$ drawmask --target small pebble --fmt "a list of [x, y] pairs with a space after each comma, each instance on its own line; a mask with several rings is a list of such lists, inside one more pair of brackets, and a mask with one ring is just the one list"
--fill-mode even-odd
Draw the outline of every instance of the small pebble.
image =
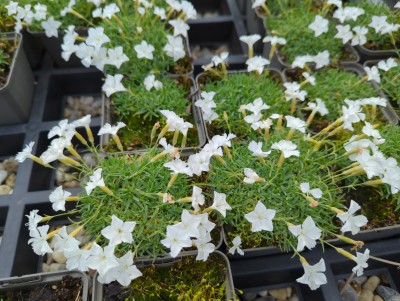
[[373, 292], [378, 286], [380, 282], [380, 281], [379, 277], [375, 276], [371, 276], [363, 285], [362, 287], [363, 291], [368, 291]]
[[382, 299], [379, 295], [375, 295], [373, 299], [373, 301], [384, 301], [384, 299]]
[[263, 296], [262, 297], [258, 297], [258, 298], [254, 300], [256, 301], [275, 301], [276, 299], [274, 297], [270, 296]]
[[66, 270], [66, 265], [64, 264], [56, 263], [52, 263], [49, 267], [49, 271], [52, 272], [61, 271]]
[[244, 293], [242, 296], [245, 301], [252, 301], [256, 299], [257, 298], [257, 294], [252, 292], [246, 292], [248, 293]]
[[361, 276], [355, 277], [353, 278], [353, 282], [357, 283], [358, 285], [362, 285], [368, 278], [367, 276], [363, 275]]
[[1, 184], [5, 181], [8, 176], [8, 172], [4, 170], [0, 170], [0, 184]]
[[268, 290], [266, 290], [258, 292], [258, 296], [259, 295], [263, 297], [267, 296], [268, 294]]
[[299, 296], [298, 298], [297, 294], [295, 294], [291, 296], [289, 300], [290, 301], [299, 301]]
[[[290, 292], [286, 289], [288, 288], [282, 288], [280, 289], [271, 290], [270, 289], [269, 294], [274, 297], [278, 300], [285, 300], [291, 295], [287, 293]], [[291, 290], [290, 291], [291, 293]]]
[[12, 193], [12, 188], [6, 185], [0, 185], [0, 195], [8, 195]]
[[15, 173], [11, 173], [8, 177], [6, 181], [6, 185], [12, 188], [14, 188], [15, 185], [16, 175]]
[[359, 297], [358, 301], [373, 301], [374, 294], [372, 293], [374, 292], [368, 291], [363, 291]]
[[50, 265], [46, 263], [43, 263], [42, 266], [42, 271], [45, 272], [50, 272]]
[[400, 294], [396, 291], [390, 288], [385, 286], [379, 285], [376, 291], [384, 300], [385, 301], [400, 301]]
[[67, 260], [65, 257], [63, 252], [54, 252], [50, 254], [52, 258], [56, 263], [65, 264]]
[[[341, 294], [343, 301], [358, 301], [359, 296], [358, 295], [358, 294], [351, 285], [347, 285]], [[342, 286], [346, 283], [343, 281], [338, 281], [339, 285], [339, 288], [344, 287]]]
[[3, 161], [4, 169], [9, 173], [17, 173], [18, 167], [18, 161], [17, 161], [14, 159], [10, 158]]

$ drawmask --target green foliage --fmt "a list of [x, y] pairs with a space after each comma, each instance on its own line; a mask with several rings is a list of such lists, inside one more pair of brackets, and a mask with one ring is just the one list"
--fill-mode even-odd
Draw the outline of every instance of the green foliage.
[[[301, 224], [307, 216], [311, 216], [319, 228], [324, 230], [323, 236], [329, 235], [328, 231], [337, 231], [336, 226], [332, 223], [335, 213], [325, 207], [332, 206], [340, 208], [340, 191], [333, 181], [322, 179], [330, 173], [329, 168], [321, 168], [328, 158], [325, 157], [329, 151], [322, 150], [317, 152], [312, 151], [312, 144], [304, 141], [300, 135], [292, 141], [298, 145], [301, 158], [293, 157], [285, 159], [282, 168], [278, 171], [277, 166], [281, 151], [273, 150], [263, 164], [248, 149], [248, 143], [242, 143], [234, 144], [231, 150], [233, 159], [226, 159], [225, 165], [213, 160], [209, 180], [216, 191], [226, 193], [228, 202], [233, 210], [228, 211], [225, 220], [218, 216], [219, 221], [223, 224], [233, 225], [229, 241], [238, 235], [242, 238], [244, 248], [276, 246], [284, 250], [291, 250], [290, 244], [297, 245], [297, 240], [290, 232], [286, 223]], [[277, 213], [273, 222], [274, 228], [273, 232], [262, 231], [258, 232], [251, 232], [251, 224], [243, 216], [253, 210], [259, 200], [269, 209], [275, 209]], [[312, 188], [320, 188], [323, 192], [323, 196], [318, 207], [310, 207], [309, 203], [301, 193], [300, 186], [301, 182], [309, 182]], [[243, 182], [244, 176], [244, 168], [250, 168], [267, 181], [261, 183], [247, 184]], [[287, 132], [274, 131], [268, 140], [263, 143], [263, 151], [269, 150], [273, 143], [285, 139]]]
[[344, 56], [343, 51], [343, 47], [341, 39], [334, 38], [337, 32], [332, 21], [329, 24], [329, 31], [316, 38], [314, 32], [307, 27], [313, 22], [318, 13], [310, 11], [307, 7], [297, 7], [295, 8], [286, 10], [286, 11], [279, 15], [274, 15], [267, 18], [266, 23], [268, 31], [286, 39], [287, 43], [280, 48], [281, 55], [284, 56], [287, 63], [291, 64], [296, 56], [309, 54], [310, 55], [315, 55], [320, 52], [327, 50], [329, 51], [332, 63], [339, 60]]
[[313, 101], [317, 98], [321, 98], [325, 103], [329, 112], [328, 116], [323, 116], [332, 121], [338, 118], [341, 113], [341, 107], [345, 104], [344, 100], [347, 98], [351, 100], [355, 100], [360, 98], [377, 97], [378, 93], [369, 82], [359, 82], [361, 78], [356, 74], [351, 71], [342, 70], [333, 68], [327, 68], [314, 73], [316, 80], [316, 86], [308, 85], [304, 88], [308, 93], [307, 97], [309, 101]]
[[[98, 237], [99, 245], [106, 246], [109, 242], [100, 235], [101, 230], [111, 224], [111, 218], [113, 214], [124, 221], [133, 221], [137, 223], [133, 233], [134, 241], [131, 245], [123, 244], [118, 247], [116, 252], [121, 255], [130, 250], [138, 256], [150, 256], [154, 257], [167, 252], [159, 241], [165, 237], [166, 227], [180, 221], [182, 209], [190, 209], [190, 204], [174, 203], [176, 204], [163, 203], [161, 197], [156, 194], [167, 192], [167, 185], [171, 177], [170, 170], [162, 166], [168, 160], [164, 158], [154, 162], [149, 161], [157, 154], [153, 151], [142, 155], [126, 156], [108, 156], [99, 161], [98, 167], [103, 169], [102, 173], [106, 186], [113, 191], [114, 195], [112, 196], [106, 194], [97, 187], [89, 196], [83, 194], [78, 205], [85, 228], [89, 236]], [[175, 200], [191, 195], [191, 188], [185, 176], [179, 175], [175, 183], [168, 191]]]
[[400, 127], [397, 125], [390, 124], [392, 125], [386, 125], [383, 127], [378, 129], [382, 137], [386, 140], [385, 143], [381, 144], [379, 148], [383, 153], [386, 156], [395, 158], [398, 162], [400, 159]]
[[290, 104], [285, 101], [284, 96], [284, 92], [282, 88], [282, 80], [279, 75], [271, 72], [269, 75], [258, 77], [254, 74], [242, 73], [234, 73], [230, 74], [221, 80], [207, 83], [202, 90], [208, 92], [214, 91], [216, 94], [214, 100], [217, 106], [215, 110], [219, 116], [213, 123], [217, 130], [223, 132], [227, 132], [227, 125], [223, 118], [223, 113], [226, 112], [229, 119], [230, 131], [240, 136], [252, 135], [254, 131], [249, 126], [243, 119], [242, 115], [239, 111], [240, 106], [251, 103], [256, 99], [261, 97], [265, 103], [271, 107], [269, 110], [262, 111], [266, 117], [274, 113], [278, 113], [282, 114], [289, 111]]
[[159, 267], [152, 265], [141, 269], [143, 276], [134, 280], [130, 286], [133, 290], [133, 296], [135, 301], [150, 301], [163, 300], [167, 301], [178, 300], [207, 300], [214, 301], [226, 299], [225, 279], [226, 275], [226, 265], [222, 258], [216, 254], [210, 254], [209, 258], [206, 262], [200, 261], [196, 261], [194, 256], [184, 257], [179, 261], [174, 262], [170, 267]]

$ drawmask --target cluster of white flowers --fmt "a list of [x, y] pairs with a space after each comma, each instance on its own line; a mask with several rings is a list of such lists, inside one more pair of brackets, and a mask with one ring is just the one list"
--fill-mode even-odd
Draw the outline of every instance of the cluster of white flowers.
[[[43, 29], [45, 30], [46, 34], [50, 34], [51, 37], [61, 24], [60, 22], [54, 20], [53, 16], [46, 20], [47, 12], [47, 6], [39, 3], [33, 6], [27, 3], [25, 6], [20, 6], [18, 2], [10, 1], [5, 7], [9, 16], [13, 16], [15, 23], [14, 31], [19, 33], [22, 29], [23, 23], [28, 25], [35, 21], [47, 20], [42, 22]], [[57, 33], [54, 35], [57, 36]]]
[[218, 118], [218, 114], [212, 109], [216, 107], [216, 104], [213, 99], [215, 95], [215, 92], [202, 92], [201, 95], [201, 99], [197, 100], [194, 104], [201, 109], [204, 121], [208, 121], [211, 125], [211, 122], [217, 118]]

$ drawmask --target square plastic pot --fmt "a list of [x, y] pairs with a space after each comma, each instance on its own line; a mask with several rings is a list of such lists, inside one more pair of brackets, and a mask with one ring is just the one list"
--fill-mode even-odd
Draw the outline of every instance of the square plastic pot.
[[[144, 260], [136, 263], [139, 270], [144, 267], [153, 264], [155, 265], [157, 269], [167, 269], [175, 262], [182, 260], [182, 258], [197, 255], [197, 250], [192, 252], [188, 252], [184, 254], [179, 255], [175, 258], [170, 257], [157, 260]], [[217, 256], [221, 258], [225, 262], [226, 266], [226, 274], [225, 279], [226, 287], [225, 285], [226, 293], [226, 300], [232, 301], [236, 300], [231, 270], [229, 261], [225, 255], [219, 251], [215, 251], [209, 256]], [[92, 301], [102, 301], [104, 293], [104, 285], [97, 281], [98, 274], [97, 273], [94, 279], [93, 294]]]
[[10, 72], [6, 83], [0, 90], [0, 104], [1, 108], [0, 113], [0, 125], [16, 124], [21, 123], [25, 123], [29, 120], [33, 96], [35, 80], [24, 50], [22, 46], [23, 42], [22, 34], [17, 33], [9, 33], [5, 34], [7, 40], [12, 41], [17, 38], [18, 46], [15, 52], [10, 68]]
[[0, 292], [15, 291], [23, 290], [27, 289], [31, 289], [37, 286], [51, 286], [56, 284], [62, 280], [64, 276], [70, 276], [81, 280], [82, 289], [80, 295], [83, 301], [88, 301], [88, 291], [89, 283], [88, 279], [86, 275], [80, 272], [76, 271], [64, 271], [66, 272], [48, 273], [43, 273], [32, 275], [28, 275], [20, 277], [15, 277], [3, 279], [0, 279]]

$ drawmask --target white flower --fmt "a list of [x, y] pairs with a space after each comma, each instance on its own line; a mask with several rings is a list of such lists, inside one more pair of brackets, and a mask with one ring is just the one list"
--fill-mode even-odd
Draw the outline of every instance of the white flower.
[[248, 72], [255, 71], [256, 71], [260, 74], [262, 74], [265, 66], [271, 63], [270, 62], [270, 61], [260, 56], [256, 56], [251, 58], [246, 61], [247, 69]]
[[19, 162], [19, 163], [23, 163], [27, 158], [31, 158], [32, 156], [33, 147], [35, 142], [33, 141], [30, 142], [30, 143], [26, 145], [24, 149], [15, 156], [15, 160]]
[[254, 9], [258, 7], [262, 6], [266, 4], [266, 0], [253, 0], [252, 7], [252, 9]]
[[364, 13], [364, 10], [360, 8], [348, 6], [344, 8], [341, 7], [336, 10], [333, 15], [333, 17], [337, 19], [342, 23], [345, 21], [350, 20], [356, 21], [358, 17]]
[[254, 141], [251, 141], [249, 144], [248, 148], [252, 153], [253, 156], [263, 157], [267, 157], [271, 152], [272, 151], [264, 152], [262, 150], [262, 142], [258, 142], [258, 143]]
[[309, 285], [309, 286], [311, 290], [316, 290], [322, 285], [327, 283], [327, 279], [323, 272], [327, 271], [326, 270], [325, 263], [323, 259], [321, 259], [317, 264], [313, 265], [306, 264], [302, 264], [304, 271], [304, 275], [296, 280], [296, 281], [300, 283]]
[[168, 43], [164, 46], [163, 50], [167, 53], [167, 55], [173, 58], [175, 62], [184, 57], [185, 57], [186, 54], [182, 38], [181, 36], [176, 37], [169, 35], [167, 35]]
[[87, 265], [87, 261], [90, 255], [90, 250], [79, 249], [79, 247], [75, 247], [77, 248], [64, 249], [64, 255], [67, 259], [66, 263], [66, 267], [69, 271], [70, 270], [76, 269], [82, 272], [85, 272], [89, 270], [89, 268]]
[[245, 177], [243, 181], [245, 183], [249, 184], [253, 184], [261, 179], [257, 173], [251, 169], [249, 168], [244, 168], [244, 171]]
[[364, 253], [356, 252], [357, 257], [356, 258], [356, 262], [357, 264], [352, 270], [353, 273], [356, 273], [357, 277], [363, 275], [363, 269], [368, 267], [368, 263], [367, 262], [369, 258], [369, 253], [370, 253], [369, 249], [366, 249]]
[[288, 115], [289, 116], [285, 116], [285, 118], [287, 121], [287, 127], [292, 129], [297, 130], [303, 133], [305, 133], [305, 129], [306, 125], [305, 121], [304, 121], [301, 119]]
[[50, 247], [47, 241], [47, 236], [49, 228], [49, 225], [44, 225], [30, 230], [30, 234], [31, 238], [28, 240], [28, 244], [31, 244], [34, 252], [38, 255], [44, 255], [47, 253], [52, 253], [53, 251]]
[[362, 111], [360, 104], [360, 102], [354, 101], [348, 100], [350, 99], [346, 99], [344, 100], [348, 107], [342, 106], [343, 129], [347, 129], [353, 131], [354, 129], [352, 125], [354, 123], [365, 120], [365, 115]]
[[216, 210], [222, 214], [225, 219], [226, 215], [226, 210], [232, 210], [232, 207], [227, 203], [226, 198], [226, 194], [222, 193], [217, 193], [219, 192], [214, 191], [214, 198], [212, 206], [209, 208], [212, 208]]
[[126, 91], [125, 87], [122, 85], [121, 81], [123, 77], [123, 75], [119, 74], [117, 74], [114, 76], [107, 74], [106, 77], [105, 83], [103, 84], [102, 89], [106, 94], [107, 96], [108, 97], [114, 93], [122, 91]]
[[337, 25], [336, 28], [338, 32], [337, 33], [335, 36], [335, 38], [343, 39], [342, 40], [343, 44], [345, 44], [353, 38], [353, 33], [351, 32], [350, 25]]
[[62, 252], [65, 250], [70, 249], [74, 249], [79, 248], [80, 242], [76, 239], [68, 234], [66, 225], [65, 227], [64, 225], [53, 238], [51, 243], [54, 247], [54, 251]]
[[25, 215], [27, 218], [28, 216], [28, 223], [24, 224], [27, 226], [28, 226], [28, 230], [32, 230], [37, 228], [38, 223], [42, 220], [43, 217], [38, 214], [38, 210], [32, 210], [29, 215]]
[[328, 32], [329, 29], [328, 24], [329, 26], [329, 21], [318, 15], [316, 15], [314, 22], [309, 25], [308, 28], [314, 31], [315, 35], [315, 37], [317, 37], [324, 33]]
[[187, 132], [189, 128], [193, 128], [193, 125], [190, 123], [185, 121], [173, 112], [168, 110], [160, 110], [161, 114], [165, 116], [168, 120], [166, 121], [169, 126], [169, 127], [168, 131], [172, 131], [179, 130], [185, 137], [187, 134]]
[[366, 72], [367, 76], [367, 80], [369, 81], [373, 80], [378, 83], [380, 83], [381, 80], [378, 68], [375, 66], [371, 66], [373, 67], [364, 67], [364, 71]]
[[19, 5], [19, 3], [18, 2], [10, 1], [5, 7], [7, 10], [8, 15], [11, 16], [17, 13], [17, 9]]
[[181, 4], [181, 8], [182, 12], [186, 15], [186, 19], [190, 20], [191, 19], [196, 19], [197, 17], [197, 12], [192, 3], [188, 1], [182, 1]]
[[296, 56], [292, 64], [292, 68], [296, 68], [297, 67], [303, 69], [307, 63], [312, 62], [313, 62], [313, 56], [309, 55], [304, 55], [300, 56]]
[[222, 135], [214, 135], [211, 140], [213, 142], [217, 145], [220, 146], [224, 146], [231, 147], [231, 140], [237, 137], [236, 136], [236, 135], [231, 133], [227, 134], [225, 133]]
[[262, 110], [269, 109], [270, 107], [270, 106], [264, 103], [262, 99], [263, 98], [258, 98], [254, 100], [253, 103], [250, 103], [245, 105], [245, 109], [250, 111], [254, 113], [255, 115], [259, 114]]
[[322, 193], [321, 189], [317, 188], [313, 189], [310, 189], [310, 186], [308, 182], [304, 182], [300, 184], [300, 188], [303, 193], [306, 194], [310, 193], [313, 197], [318, 199], [322, 197]]
[[367, 41], [366, 34], [368, 33], [368, 29], [365, 27], [361, 26], [357, 26], [353, 28], [354, 35], [353, 35], [351, 43], [352, 46], [358, 45], [362, 45], [366, 43]]
[[136, 222], [130, 221], [123, 222], [123, 221], [114, 215], [113, 214], [111, 218], [112, 220], [111, 225], [106, 227], [105, 228], [101, 230], [101, 234], [106, 238], [110, 240], [108, 245], [117, 245], [123, 242], [128, 243], [133, 243], [132, 232], [136, 225]]
[[296, 100], [303, 101], [304, 101], [306, 96], [307, 96], [307, 91], [304, 91], [300, 90], [301, 85], [299, 83], [295, 82], [286, 82], [288, 83], [284, 83], [285, 91], [285, 97], [286, 101]]
[[283, 37], [273, 36], [266, 36], [265, 38], [264, 36], [263, 42], [270, 42], [272, 46], [280, 44], [281, 45], [285, 45], [286, 43], [286, 39], [282, 38]]
[[233, 240], [232, 242], [233, 246], [230, 248], [228, 252], [233, 255], [236, 251], [241, 255], [243, 256], [244, 254], [243, 250], [240, 249], [240, 245], [242, 244], [240, 236], [236, 236]]
[[122, 122], [117, 122], [117, 125], [114, 125], [112, 127], [109, 123], [105, 123], [100, 129], [98, 133], [98, 135], [102, 135], [107, 134], [116, 135], [119, 129], [120, 129], [126, 126], [126, 124]]
[[188, 212], [185, 208], [182, 212], [181, 217], [181, 222], [178, 223], [173, 226], [175, 226], [180, 228], [190, 237], [199, 237], [200, 233], [198, 227], [200, 223], [200, 219], [198, 215], [193, 215]]
[[373, 127], [373, 125], [368, 122], [365, 122], [365, 126], [362, 128], [362, 132], [366, 135], [370, 137], [373, 137], [374, 143], [374, 144], [379, 145], [384, 143], [385, 141], [386, 140], [382, 138], [378, 130]]
[[316, 85], [316, 78], [308, 73], [309, 72], [303, 72], [302, 75], [303, 75], [305, 79], [304, 81], [305, 83], [309, 83], [314, 86]]
[[338, 8], [341, 8], [342, 6], [342, 0], [328, 0], [327, 3], [329, 5], [334, 5]]
[[100, 276], [104, 277], [108, 271], [112, 268], [116, 267], [119, 265], [117, 260], [114, 254], [114, 250], [115, 246], [110, 245], [105, 247], [104, 249], [94, 242], [90, 250], [90, 255], [87, 260], [87, 264], [89, 268], [97, 270]]
[[387, 72], [388, 71], [393, 68], [397, 66], [398, 66], [398, 64], [395, 59], [391, 58], [390, 58], [386, 60], [387, 61], [382, 60], [378, 62], [378, 68]]
[[258, 232], [263, 230], [268, 231], [273, 231], [273, 226], [272, 221], [276, 213], [276, 210], [271, 209], [267, 209], [263, 203], [259, 201], [258, 201], [255, 207], [254, 211], [251, 212], [247, 214], [245, 214], [245, 218], [252, 224], [251, 232]]
[[102, 17], [104, 19], [111, 19], [116, 13], [120, 12], [120, 10], [118, 6], [114, 3], [111, 3], [107, 5], [103, 8]]
[[205, 201], [205, 198], [203, 194], [202, 193], [202, 189], [196, 186], [193, 186], [192, 199], [192, 206], [195, 212], [198, 212], [200, 209], [200, 205], [204, 205]]
[[53, 37], [58, 37], [58, 29], [61, 25], [61, 22], [54, 20], [54, 17], [52, 16], [47, 19], [47, 20], [42, 22], [41, 24], [43, 28], [45, 31], [45, 33], [48, 38]]
[[110, 42], [110, 41], [109, 37], [105, 34], [104, 33], [104, 28], [102, 27], [98, 27], [94, 28], [89, 28], [88, 33], [88, 35], [85, 41], [86, 45], [93, 46], [95, 50], [100, 50], [101, 46], [105, 43]]
[[276, 149], [282, 151], [284, 158], [288, 158], [292, 156], [296, 156], [298, 157], [300, 156], [300, 152], [297, 150], [297, 145], [290, 141], [282, 140], [278, 142], [273, 144], [271, 147], [271, 149]]
[[201, 231], [199, 237], [195, 240], [193, 240], [194, 245], [196, 246], [198, 250], [198, 254], [196, 258], [196, 260], [200, 260], [205, 261], [207, 260], [210, 253], [214, 252], [215, 248], [215, 245], [211, 243], [212, 238], [209, 232]]
[[212, 155], [202, 150], [201, 152], [194, 154], [189, 156], [188, 161], [188, 165], [192, 172], [197, 175], [200, 176], [203, 171], [204, 171], [208, 172], [209, 170], [210, 158], [211, 160]]
[[229, 52], [221, 52], [220, 55], [216, 55], [212, 57], [212, 62], [214, 65], [216, 67], [221, 64], [225, 63], [229, 55]]
[[157, 90], [158, 90], [162, 89], [163, 85], [163, 83], [162, 82], [155, 79], [155, 75], [151, 74], [152, 75], [148, 75], [144, 80], [144, 84], [147, 91], [149, 91], [153, 88]]
[[181, 35], [186, 38], [188, 37], [188, 35], [187, 33], [190, 28], [188, 24], [181, 19], [178, 19], [174, 20], [170, 20], [168, 23], [173, 26], [174, 30], [174, 32], [173, 34], [175, 37]]
[[310, 250], [316, 246], [316, 240], [320, 238], [321, 236], [322, 231], [317, 227], [316, 227], [315, 223], [312, 218], [313, 217], [308, 216], [304, 221], [302, 225], [289, 226], [289, 229], [292, 234], [298, 238], [298, 242], [297, 249], [300, 252], [304, 250], [304, 247], [306, 247]]
[[132, 282], [130, 281], [142, 276], [142, 274], [133, 263], [133, 256], [131, 251], [128, 251], [125, 255], [121, 257], [116, 259], [118, 263], [118, 266], [111, 268], [107, 273], [104, 278], [110, 281], [106, 281], [106, 283], [110, 283], [110, 282], [115, 280], [119, 282], [123, 286], [127, 286]]
[[370, 24], [367, 26], [374, 28], [376, 32], [377, 33], [381, 33], [382, 29], [384, 29], [388, 24], [387, 20], [387, 16], [372, 16], [372, 20]]
[[85, 188], [87, 195], [90, 195], [92, 191], [95, 187], [100, 187], [105, 186], [104, 179], [103, 179], [101, 174], [102, 172], [102, 168], [99, 168], [92, 173], [94, 174], [90, 176], [89, 181], [86, 185]]
[[65, 211], [65, 204], [66, 200], [71, 194], [71, 193], [62, 189], [62, 186], [58, 186], [49, 196], [49, 199], [52, 204], [52, 207], [54, 211]]
[[312, 110], [317, 112], [322, 116], [323, 116], [329, 113], [329, 112], [326, 107], [324, 102], [319, 98], [316, 98], [316, 103], [310, 102], [308, 104], [308, 108], [312, 109]]
[[174, 226], [167, 226], [166, 232], [166, 238], [161, 240], [161, 243], [166, 247], [171, 249], [170, 254], [172, 257], [176, 257], [178, 255], [182, 248], [189, 247], [193, 246], [192, 245], [192, 240], [191, 242], [190, 237], [182, 228]]
[[400, 8], [400, 1], [398, 1], [394, 6], [394, 8]]
[[255, 43], [262, 38], [261, 37], [259, 34], [251, 34], [253, 35], [248, 35], [240, 36], [239, 40], [247, 44], [249, 48], [252, 48]]
[[360, 210], [361, 208], [355, 201], [351, 200], [350, 206], [347, 212], [343, 213], [337, 214], [337, 216], [344, 224], [341, 229], [342, 232], [346, 232], [351, 231], [352, 235], [353, 235], [357, 234], [360, 230], [360, 226], [361, 227], [365, 226], [368, 222], [368, 220], [365, 216], [361, 215], [355, 216], [356, 211]]
[[166, 18], [166, 13], [165, 9], [164, 9], [160, 7], [154, 7], [154, 14], [158, 16], [161, 20], [165, 20]]
[[319, 69], [325, 66], [329, 65], [330, 59], [330, 54], [328, 50], [327, 50], [320, 52], [316, 55], [313, 58], [313, 60], [316, 64], [315, 68], [318, 69]]
[[186, 163], [180, 159], [178, 158], [173, 159], [175, 160], [166, 163], [162, 166], [169, 168], [170, 169], [172, 174], [181, 174], [179, 173], [185, 174], [192, 177], [193, 173]]
[[139, 59], [144, 58], [151, 60], [153, 59], [153, 51], [156, 49], [152, 45], [147, 43], [145, 40], [141, 40], [143, 41], [141, 43], [134, 46], [134, 50], [137, 52], [137, 56]]
[[120, 46], [117, 47], [108, 49], [107, 51], [108, 63], [114, 65], [119, 69], [123, 63], [129, 61], [129, 59], [123, 52], [123, 48]]

